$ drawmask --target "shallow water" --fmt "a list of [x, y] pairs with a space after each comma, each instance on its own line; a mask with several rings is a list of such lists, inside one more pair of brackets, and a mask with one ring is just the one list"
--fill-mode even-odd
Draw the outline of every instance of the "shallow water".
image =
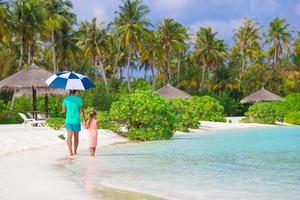
[[69, 162], [63, 164], [63, 172], [68, 178], [78, 182], [87, 192], [92, 193], [98, 188], [105, 186], [115, 187], [134, 191], [138, 191], [163, 197], [169, 199], [244, 199], [249, 200], [256, 199], [279, 199], [300, 200], [300, 127], [280, 127], [278, 128], [264, 128], [209, 132], [205, 133], [181, 135], [171, 140], [145, 143], [115, 145], [98, 149], [97, 157], [93, 158], [88, 157], [86, 153]]

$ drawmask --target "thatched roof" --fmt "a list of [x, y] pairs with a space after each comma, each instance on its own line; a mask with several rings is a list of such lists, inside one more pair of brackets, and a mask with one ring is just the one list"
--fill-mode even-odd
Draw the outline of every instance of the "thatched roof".
[[[37, 95], [38, 96], [42, 96], [46, 94], [58, 96], [63, 96], [68, 94], [68, 91], [60, 89], [50, 89], [44, 88], [40, 88], [36, 91]], [[23, 88], [16, 90], [14, 94], [16, 98], [23, 96], [32, 96], [32, 89], [28, 88]]]
[[244, 104], [249, 103], [261, 102], [276, 101], [283, 101], [283, 98], [263, 88], [251, 94], [240, 101], [240, 103]]
[[191, 95], [190, 95], [185, 92], [174, 87], [169, 84], [167, 84], [167, 85], [159, 89], [157, 92], [159, 95], [167, 98], [182, 98], [184, 99], [191, 98]]
[[0, 89], [4, 89], [25, 88], [30, 88], [34, 86], [38, 88], [47, 88], [45, 81], [48, 78], [52, 75], [52, 73], [37, 66], [33, 63], [32, 65], [10, 76], [5, 79], [0, 81]]

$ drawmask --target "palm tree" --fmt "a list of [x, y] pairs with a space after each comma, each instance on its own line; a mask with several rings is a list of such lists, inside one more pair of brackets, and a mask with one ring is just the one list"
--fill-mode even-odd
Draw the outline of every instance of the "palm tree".
[[[235, 43], [234, 48], [236, 48], [239, 53], [240, 53], [242, 62], [241, 72], [245, 72], [243, 71], [249, 66], [247, 65], [250, 61], [251, 57], [253, 57], [253, 53], [256, 51], [260, 51], [261, 47], [260, 46], [261, 41], [260, 34], [260, 28], [257, 23], [253, 20], [249, 19], [246, 19], [243, 23], [241, 27], [235, 32], [234, 39]], [[247, 60], [249, 61], [247, 64]]]
[[37, 33], [39, 33], [42, 31], [43, 25], [45, 18], [45, 10], [43, 2], [36, 0], [17, 0], [12, 4], [11, 15], [12, 17], [11, 22], [11, 26], [14, 31], [18, 34], [20, 42], [20, 50], [19, 69], [21, 69], [23, 63], [24, 55], [24, 49], [26, 44], [28, 44], [28, 64], [31, 64], [34, 56], [34, 50]]
[[[188, 36], [186, 27], [185, 27], [174, 20], [172, 19], [165, 19], [158, 27], [158, 36], [161, 44], [161, 48], [165, 51], [164, 52], [166, 58], [166, 62], [165, 66], [167, 71], [167, 74], [168, 84], [171, 80], [171, 76], [172, 76], [170, 63], [172, 54], [178, 52], [179, 56], [181, 56], [183, 51], [187, 48], [187, 45], [185, 44], [185, 40], [187, 40]], [[180, 63], [179, 61], [178, 65], [179, 71], [180, 69]]]
[[152, 75], [152, 90], [155, 91], [156, 89], [156, 84], [155, 80], [156, 80], [155, 74], [155, 70], [158, 64], [158, 63], [162, 63], [163, 60], [163, 56], [162, 51], [159, 45], [159, 41], [158, 39], [157, 32], [153, 31], [151, 31], [147, 38], [146, 36], [144, 47], [142, 51], [141, 59], [141, 63], [144, 64], [145, 67], [149, 67], [151, 71]]
[[99, 61], [100, 68], [103, 80], [106, 86], [107, 84], [107, 80], [106, 75], [103, 64], [103, 60], [105, 57], [107, 53], [107, 35], [106, 30], [102, 28], [102, 23], [99, 28], [98, 26], [97, 28], [96, 22], [96, 18], [92, 18], [92, 23], [86, 22], [82, 22], [78, 32], [79, 32], [78, 45], [83, 51], [86, 57], [91, 57], [94, 67], [97, 67], [98, 65], [97, 61]]
[[149, 21], [146, 16], [150, 11], [148, 7], [139, 0], [123, 0], [123, 5], [119, 7], [119, 11], [116, 12], [117, 16], [114, 23], [116, 27], [116, 35], [120, 38], [120, 42], [122, 48], [126, 49], [128, 54], [127, 59], [127, 73], [128, 91], [130, 92], [131, 89], [130, 84], [130, 79], [131, 65], [133, 61], [133, 56], [137, 56], [140, 52], [142, 48], [142, 39], [148, 32], [146, 28], [151, 25]]
[[298, 37], [296, 40], [293, 44], [293, 48], [294, 52], [293, 51], [293, 56], [292, 56], [294, 64], [300, 69], [300, 31], [297, 31]]
[[57, 60], [58, 66], [62, 66], [62, 70], [67, 70], [66, 67], [68, 65], [78, 65], [78, 61], [82, 61], [82, 52], [80, 48], [78, 47], [77, 42], [78, 42], [77, 37], [77, 32], [74, 31], [72, 27], [69, 23], [63, 23], [61, 28], [60, 30], [56, 32], [56, 46]]
[[200, 91], [203, 91], [206, 71], [208, 69], [213, 69], [219, 64], [223, 64], [226, 54], [226, 50], [225, 45], [223, 40], [220, 40], [215, 37], [217, 33], [212, 31], [211, 27], [205, 28], [206, 27], [201, 27], [197, 33], [196, 36], [196, 42], [195, 44], [193, 53], [192, 58], [195, 62], [202, 65], [202, 79], [200, 89]]
[[291, 31], [288, 29], [289, 25], [286, 21], [287, 20], [283, 19], [277, 17], [272, 21], [270, 22], [267, 33], [265, 35], [266, 39], [265, 43], [271, 45], [270, 53], [271, 53], [273, 60], [273, 69], [275, 69], [278, 61], [278, 59], [284, 52], [285, 51], [289, 53], [290, 53], [290, 49], [289, 47], [291, 40]]
[[72, 13], [71, 14], [70, 10], [73, 6], [71, 1], [67, 0], [50, 0], [52, 1], [47, 1], [47, 18], [46, 25], [49, 30], [51, 37], [51, 44], [52, 60], [52, 64], [55, 72], [57, 70], [56, 39], [56, 32], [60, 30], [61, 30], [62, 25], [66, 23], [69, 24], [73, 24], [71, 23], [75, 21], [76, 16]]

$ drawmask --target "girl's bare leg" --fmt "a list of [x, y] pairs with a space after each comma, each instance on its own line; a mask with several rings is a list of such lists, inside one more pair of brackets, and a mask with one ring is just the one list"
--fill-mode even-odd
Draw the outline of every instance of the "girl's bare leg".
[[96, 148], [97, 147], [93, 147], [93, 156], [95, 156]]
[[68, 131], [68, 136], [67, 141], [68, 149], [71, 157], [72, 156], [74, 155], [72, 149], [72, 145], [73, 131]]
[[90, 156], [93, 156], [93, 149], [94, 148], [90, 147], [89, 146]]

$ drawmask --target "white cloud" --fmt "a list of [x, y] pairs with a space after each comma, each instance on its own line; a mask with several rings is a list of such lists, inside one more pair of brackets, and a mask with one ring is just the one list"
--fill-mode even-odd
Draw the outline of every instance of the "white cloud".
[[102, 8], [98, 7], [94, 7], [92, 13], [93, 17], [96, 17], [98, 22], [106, 22], [108, 20], [108, 16], [106, 10]]
[[195, 24], [190, 25], [191, 29], [191, 32], [194, 33], [199, 30], [200, 27], [211, 27], [213, 30], [214, 31], [218, 33], [217, 37], [221, 39], [229, 40], [230, 39], [233, 37], [234, 31], [235, 30], [242, 24], [243, 19], [222, 20], [213, 20], [207, 19], [209, 20], [205, 20], [194, 23]]

